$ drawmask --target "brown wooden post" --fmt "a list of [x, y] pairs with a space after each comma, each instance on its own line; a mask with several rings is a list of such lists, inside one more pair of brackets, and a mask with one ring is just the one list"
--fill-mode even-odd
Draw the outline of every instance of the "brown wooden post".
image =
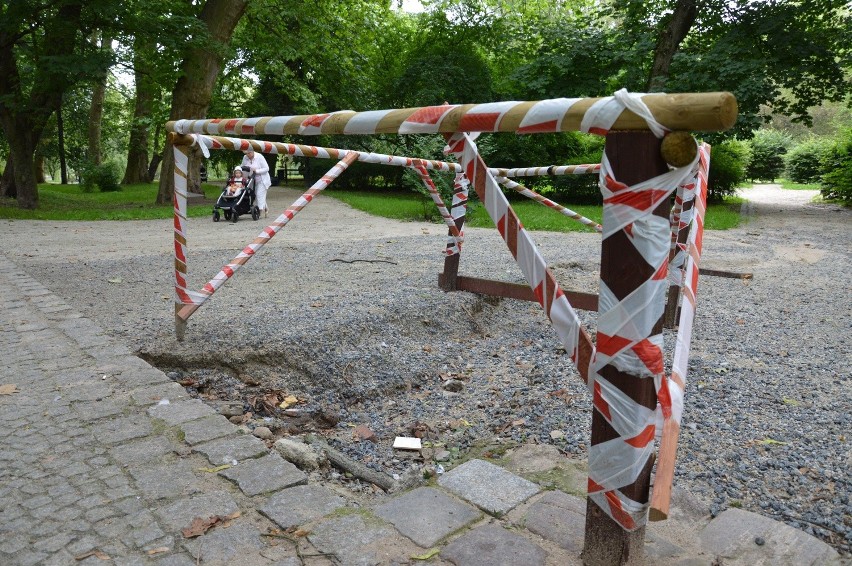
[[[586, 519], [584, 548], [582, 558], [586, 565], [643, 564], [644, 526], [630, 533], [624, 529], [588, 498]], [[632, 185], [666, 172], [668, 167], [660, 155], [660, 141], [651, 132], [611, 132], [607, 135], [605, 149], [615, 177], [619, 182]], [[649, 265], [634, 247], [625, 231], [621, 231], [603, 240], [601, 255], [601, 279], [618, 299], [623, 299], [654, 273], [655, 268]], [[610, 364], [600, 370], [601, 375], [638, 403], [653, 410], [657, 402], [653, 379], [639, 377], [617, 370]], [[644, 503], [648, 501], [650, 478], [654, 457], [648, 459], [638, 478], [633, 484], [622, 489], [625, 495], [636, 501]], [[593, 409], [591, 444], [596, 445], [617, 437], [617, 433], [597, 409]], [[670, 203], [666, 198], [652, 213], [668, 220]], [[662, 332], [662, 316], [653, 329], [652, 334]]]
[[[444, 268], [443, 272], [439, 275], [439, 284], [440, 288], [447, 292], [459, 289], [457, 283], [461, 244], [458, 244], [458, 252], [445, 258]], [[455, 225], [458, 230], [462, 231], [466, 218], [466, 213], [467, 201], [453, 206], [453, 212], [457, 206], [464, 207], [465, 214], [455, 218]], [[457, 185], [454, 185], [454, 195], [461, 193], [463, 189]], [[452, 231], [448, 229], [448, 237], [452, 237]], [[449, 243], [446, 249], [451, 249]]]

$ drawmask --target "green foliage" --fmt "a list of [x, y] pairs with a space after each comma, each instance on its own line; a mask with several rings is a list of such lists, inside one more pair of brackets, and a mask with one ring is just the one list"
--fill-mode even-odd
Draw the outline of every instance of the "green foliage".
[[[731, 91], [736, 95], [739, 109], [737, 124], [727, 135], [745, 138], [769, 117], [762, 112], [762, 107], [770, 107], [773, 113], [789, 115], [797, 122], [810, 123], [810, 108], [826, 100], [840, 101], [850, 89], [849, 44], [852, 23], [846, 0], [819, 0], [812, 2], [797, 2], [734, 0], [709, 0], [699, 3], [697, 20], [673, 59], [666, 88], [670, 92]], [[632, 68], [649, 68], [653, 53], [647, 46], [659, 36], [672, 3], [668, 1], [640, 2], [636, 0], [616, 0], [614, 17], [619, 18], [624, 37], [621, 42], [628, 50], [634, 50], [638, 61]]]
[[824, 199], [838, 200], [847, 205], [852, 205], [852, 128], [840, 134], [834, 146], [825, 158], [824, 168], [827, 172], [822, 177], [822, 186], [821, 193]]
[[[605, 138], [573, 132], [556, 134], [542, 134], [521, 136], [509, 134], [483, 135], [477, 142], [483, 158], [490, 166], [505, 168], [563, 165], [593, 164], [600, 163]], [[551, 198], [568, 200], [575, 203], [592, 204], [600, 204], [602, 198], [598, 185], [598, 175], [568, 175], [556, 177], [531, 177], [517, 181], [527, 187]]]
[[782, 132], [761, 129], [755, 132], [753, 138], [750, 142], [751, 152], [751, 159], [746, 170], [746, 174], [750, 180], [773, 181], [784, 174], [784, 157], [790, 144], [789, 136]]
[[823, 173], [822, 163], [827, 159], [832, 148], [830, 140], [823, 138], [810, 138], [792, 148], [785, 156], [786, 176], [792, 181], [798, 183], [814, 183], [819, 181]]
[[728, 140], [712, 146], [708, 182], [708, 201], [719, 202], [727, 196], [734, 194], [735, 190], [746, 179], [746, 172], [751, 156], [748, 144], [737, 140]]
[[115, 192], [121, 190], [118, 166], [112, 162], [108, 162], [98, 165], [88, 162], [84, 162], [78, 171], [80, 175], [80, 191], [89, 193], [97, 189], [101, 192]]
[[[39, 184], [40, 200], [39, 208], [35, 210], [24, 210], [16, 207], [13, 200], [0, 199], [0, 218], [76, 221], [169, 219], [173, 218], [173, 205], [154, 205], [154, 198], [157, 192], [157, 185], [145, 183], [141, 184], [124, 185], [120, 192], [101, 192], [83, 193], [79, 185]], [[209, 217], [211, 209], [210, 202], [194, 204], [192, 199], [187, 206], [188, 217]], [[209, 198], [215, 198], [222, 190], [221, 186], [203, 185], [204, 190]]]

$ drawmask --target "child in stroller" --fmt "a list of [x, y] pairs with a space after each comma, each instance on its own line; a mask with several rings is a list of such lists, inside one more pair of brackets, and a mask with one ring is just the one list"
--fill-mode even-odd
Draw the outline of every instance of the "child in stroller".
[[255, 198], [253, 182], [253, 177], [247, 178], [250, 168], [237, 166], [233, 171], [213, 208], [213, 221], [218, 222], [220, 218], [220, 210], [224, 211], [225, 219], [237, 222], [239, 215], [250, 213], [253, 220], [258, 220], [260, 212], [255, 203]]
[[227, 185], [227, 196], [231, 197], [235, 196], [245, 188], [247, 184], [247, 179], [243, 176], [243, 172], [241, 167], [238, 166], [234, 168], [232, 176], [229, 179]]

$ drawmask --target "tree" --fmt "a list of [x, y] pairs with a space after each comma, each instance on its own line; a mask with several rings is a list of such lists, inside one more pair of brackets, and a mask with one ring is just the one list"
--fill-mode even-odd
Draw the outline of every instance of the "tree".
[[133, 48], [133, 66], [135, 90], [134, 99], [134, 108], [130, 131], [127, 154], [127, 164], [122, 184], [129, 184], [153, 181], [153, 177], [148, 175], [149, 165], [149, 133], [152, 108], [158, 89], [150, 68], [149, 57], [155, 53], [154, 48], [143, 39], [137, 37], [134, 41]]
[[147, 0], [145, 4], [132, 11], [119, 50], [119, 64], [133, 73], [134, 89], [127, 147], [127, 164], [122, 184], [151, 182], [160, 163], [163, 152], [156, 145], [160, 143], [162, 128], [169, 114], [169, 101], [166, 93], [173, 89], [179, 75], [180, 62], [191, 47], [207, 47], [207, 33], [204, 24], [197, 18], [197, 8], [190, 3], [177, 3], [172, 0]]
[[[760, 109], [765, 105], [773, 113], [791, 116], [794, 121], [810, 124], [810, 108], [828, 100], [841, 100], [850, 89], [850, 37], [852, 20], [843, 0], [772, 0], [750, 1], [706, 0], [697, 4], [695, 19], [671, 60], [665, 89], [672, 92], [728, 90], [737, 95], [740, 117], [735, 128], [726, 135], [748, 136], [765, 120]], [[647, 2], [621, 0], [616, 5], [624, 12], [622, 28], [625, 38], [659, 37], [671, 27], [679, 13], [688, 11], [690, 0]], [[659, 59], [637, 53], [636, 67], [648, 68]], [[652, 81], [657, 74], [653, 70], [648, 73]]]
[[784, 157], [790, 144], [790, 139], [783, 132], [762, 129], [755, 132], [754, 137], [750, 140], [751, 152], [751, 159], [746, 169], [747, 177], [753, 180], [773, 181], [784, 173]]
[[697, 0], [677, 0], [674, 10], [671, 15], [665, 18], [666, 22], [659, 36], [654, 53], [654, 57], [651, 71], [646, 88], [647, 92], [660, 92], [665, 90], [665, 84], [668, 77], [671, 62], [680, 45], [695, 22], [698, 12]]
[[[207, 36], [207, 46], [192, 46], [181, 63], [181, 74], [174, 87], [172, 94], [172, 105], [169, 120], [200, 118], [205, 117], [210, 103], [213, 89], [222, 67], [227, 47], [237, 24], [244, 14], [248, 0], [207, 0], [198, 16], [198, 20], [203, 23]], [[163, 156], [159, 188], [156, 202], [161, 205], [171, 202], [174, 192], [174, 182], [172, 172], [174, 161], [171, 144], [167, 144]], [[194, 185], [198, 186], [197, 173], [197, 160], [191, 160], [190, 169]]]
[[[88, 160], [95, 165], [100, 165], [102, 161], [101, 141], [104, 106], [104, 102], [106, 95], [108, 77], [109, 77], [108, 68], [104, 68], [101, 74], [96, 77], [94, 83], [92, 90], [88, 127]], [[108, 35], [103, 34], [100, 43], [100, 49], [108, 51], [111, 55], [111, 46], [112, 40]]]
[[35, 151], [48, 120], [61, 104], [63, 94], [74, 85], [95, 76], [110, 64], [109, 58], [80, 39], [96, 27], [115, 16], [121, 5], [106, 1], [87, 2], [67, 0], [47, 4], [30, 0], [3, 3], [0, 9], [0, 87], [0, 122], [10, 147], [9, 163], [13, 170], [14, 192], [21, 208], [35, 209], [38, 204], [38, 191], [34, 168]]

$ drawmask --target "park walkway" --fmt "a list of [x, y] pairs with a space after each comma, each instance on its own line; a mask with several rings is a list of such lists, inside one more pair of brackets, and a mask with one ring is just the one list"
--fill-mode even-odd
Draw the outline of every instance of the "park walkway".
[[[384, 496], [374, 507], [364, 508], [346, 494], [308, 482], [304, 473], [258, 439], [246, 434], [159, 371], [137, 357], [4, 257], [4, 268], [0, 274], [0, 425], [0, 564], [11, 566], [46, 565], [156, 564], [162, 566], [205, 564], [269, 565], [330, 564], [394, 564], [519, 565], [580, 564], [586, 501], [557, 490], [548, 491], [515, 473], [481, 460], [472, 460], [440, 476], [434, 484]], [[682, 494], [673, 511], [674, 521], [649, 526], [646, 548], [649, 564], [710, 565], [721, 555], [725, 564], [839, 564], [835, 550], [803, 532], [744, 510], [731, 509], [711, 520], [703, 507]]]

